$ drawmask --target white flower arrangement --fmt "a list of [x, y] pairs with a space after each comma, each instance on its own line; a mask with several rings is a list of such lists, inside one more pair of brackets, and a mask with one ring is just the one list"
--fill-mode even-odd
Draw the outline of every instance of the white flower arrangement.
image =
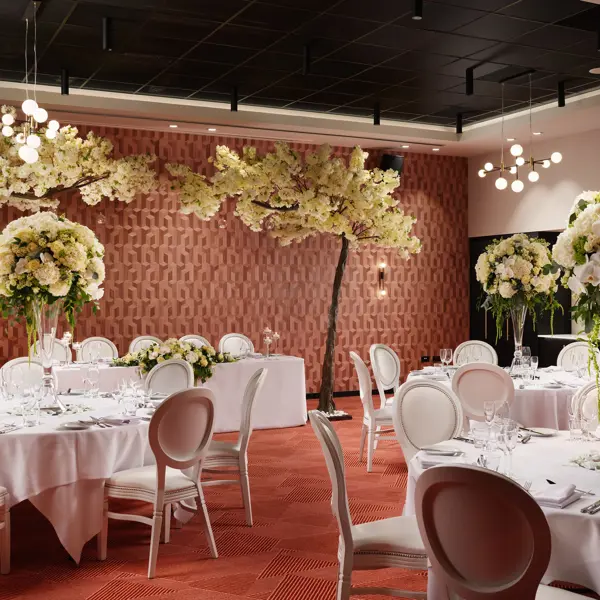
[[587, 453], [582, 455], [576, 456], [569, 461], [583, 468], [590, 470], [600, 470], [600, 452], [596, 450], [592, 450]]

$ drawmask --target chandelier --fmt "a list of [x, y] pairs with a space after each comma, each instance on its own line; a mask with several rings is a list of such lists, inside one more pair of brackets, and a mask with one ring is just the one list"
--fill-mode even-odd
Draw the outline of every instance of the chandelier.
[[508, 186], [508, 181], [504, 174], [515, 175], [510, 187], [513, 192], [520, 193], [524, 188], [524, 183], [520, 176], [519, 169], [529, 167], [527, 178], [532, 183], [538, 182], [540, 175], [536, 167], [549, 168], [552, 163], [559, 164], [562, 160], [562, 154], [554, 151], [549, 158], [537, 159], [533, 156], [532, 100], [532, 84], [530, 72], [529, 77], [529, 144], [530, 152], [528, 160], [523, 155], [524, 150], [521, 144], [515, 143], [510, 148], [510, 154], [515, 160], [515, 165], [507, 165], [504, 160], [504, 81], [501, 85], [502, 95], [501, 130], [501, 151], [500, 164], [497, 166], [490, 162], [485, 163], [484, 167], [478, 171], [479, 177], [484, 178], [490, 173], [499, 172], [499, 177], [495, 180], [495, 185], [498, 190], [505, 190]]
[[55, 139], [60, 126], [58, 121], [51, 120], [44, 126], [48, 119], [48, 112], [36, 102], [37, 80], [37, 37], [36, 6], [34, 6], [33, 20], [34, 24], [34, 75], [33, 98], [29, 98], [28, 63], [27, 65], [28, 46], [29, 19], [26, 19], [25, 52], [25, 78], [27, 98], [23, 102], [21, 107], [25, 118], [18, 121], [16, 111], [13, 107], [2, 106], [2, 126], [1, 133], [6, 138], [11, 138], [18, 147], [18, 155], [25, 163], [32, 164], [38, 161], [39, 157], [38, 150], [43, 142], [39, 134], [44, 134], [47, 139]]

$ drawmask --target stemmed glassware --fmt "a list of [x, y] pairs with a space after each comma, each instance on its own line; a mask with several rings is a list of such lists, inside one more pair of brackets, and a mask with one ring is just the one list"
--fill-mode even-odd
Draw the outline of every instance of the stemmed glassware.
[[588, 403], [585, 407], [585, 411], [582, 406], [581, 415], [581, 427], [583, 435], [583, 439], [586, 441], [596, 441], [595, 432], [598, 426], [598, 408], [596, 402], [592, 403]]
[[37, 384], [23, 389], [19, 397], [19, 402], [22, 419], [22, 427], [30, 427], [38, 425], [40, 420], [40, 414], [39, 416], [40, 407], [39, 407], [41, 396], [41, 385]]
[[503, 419], [500, 425], [499, 440], [505, 452], [506, 462], [504, 470], [506, 477], [512, 477], [512, 454], [518, 443], [519, 427], [518, 423], [510, 419]]
[[539, 365], [539, 357], [537, 356], [531, 356], [530, 359], [530, 363], [532, 371], [533, 376], [533, 380], [537, 378], [537, 372]]
[[494, 401], [484, 401], [483, 407], [484, 411], [485, 421], [488, 427], [489, 436], [491, 439], [491, 430], [496, 414], [496, 405]]
[[577, 407], [577, 403], [573, 397], [567, 401], [568, 414], [569, 422], [569, 441], [581, 441], [582, 435], [582, 425], [581, 420], [578, 413]]
[[448, 365], [452, 362], [453, 352], [452, 348], [444, 348], [440, 350], [440, 359], [444, 366], [444, 373], [448, 374]]

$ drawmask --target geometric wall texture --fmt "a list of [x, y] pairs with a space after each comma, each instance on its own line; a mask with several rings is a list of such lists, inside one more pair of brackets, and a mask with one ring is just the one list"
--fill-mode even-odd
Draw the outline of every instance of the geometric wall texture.
[[[86, 310], [77, 321], [75, 339], [98, 334], [113, 339], [122, 354], [136, 335], [149, 334], [164, 338], [198, 332], [216, 345], [223, 334], [234, 331], [246, 333], [262, 351], [261, 330], [267, 325], [281, 333], [278, 351], [305, 358], [308, 392], [318, 392], [332, 283], [340, 245], [339, 239], [320, 235], [284, 249], [266, 234], [252, 232], [234, 217], [231, 202], [210, 223], [179, 213], [177, 199], [156, 193], [127, 205], [105, 201], [91, 208], [75, 197], [63, 199], [59, 212], [93, 229], [106, 248], [105, 295], [95, 316]], [[336, 355], [336, 391], [358, 390], [358, 383], [348, 353], [355, 349], [367, 362], [369, 345], [378, 342], [390, 345], [401, 357], [403, 376], [416, 367], [422, 354], [437, 354], [440, 347], [453, 347], [468, 338], [468, 312], [467, 159], [407, 152], [399, 196], [405, 211], [418, 217], [415, 230], [424, 245], [420, 254], [405, 262], [390, 252], [368, 249], [350, 253], [341, 294]], [[149, 152], [159, 155], [159, 171], [167, 161], [184, 162], [200, 171], [210, 174], [209, 158], [219, 143], [239, 150], [248, 143], [269, 150], [272, 142], [244, 139], [95, 127], [94, 131], [113, 140], [118, 155]], [[24, 328], [2, 319], [1, 362], [27, 353]], [[383, 259], [387, 264], [387, 298], [377, 299], [377, 264]], [[0, 226], [24, 214], [5, 207], [0, 210]], [[378, 164], [381, 151], [372, 152], [370, 166]], [[346, 156], [351, 149], [339, 147], [335, 152]], [[311, 146], [298, 144], [293, 146], [302, 152]], [[80, 125], [82, 135], [89, 129]]]

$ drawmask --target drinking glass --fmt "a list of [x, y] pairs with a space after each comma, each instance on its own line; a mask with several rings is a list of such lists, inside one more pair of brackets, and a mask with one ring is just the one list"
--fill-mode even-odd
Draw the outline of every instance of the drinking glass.
[[41, 387], [40, 385], [23, 388], [21, 395], [19, 397], [19, 402], [22, 419], [22, 427], [31, 427], [39, 424], [39, 402], [41, 394]]
[[89, 398], [96, 398], [99, 392], [100, 376], [100, 371], [97, 363], [92, 363], [87, 370], [87, 376], [89, 384]]
[[529, 358], [532, 356], [531, 349], [530, 347], [524, 346], [522, 348], [522, 356], [525, 358]]
[[596, 441], [595, 432], [598, 426], [598, 408], [595, 402], [590, 406], [586, 406], [585, 410], [582, 409], [581, 414], [581, 427], [583, 435], [583, 439], [586, 441]]
[[448, 369], [448, 365], [451, 363], [453, 354], [453, 350], [450, 348], [444, 348], [440, 350], [440, 358], [444, 366], [444, 372], [447, 373]]
[[581, 421], [577, 412], [576, 402], [573, 402], [574, 398], [567, 401], [568, 416], [569, 422], [569, 441], [581, 441], [582, 437], [582, 428]]
[[537, 370], [539, 366], [539, 357], [537, 356], [531, 356], [530, 360], [531, 368], [533, 372], [533, 378], [536, 379], [537, 377]]
[[494, 471], [498, 472], [499, 470], [503, 454], [502, 450], [498, 446], [495, 442], [487, 444], [488, 445], [483, 455], [483, 458], [480, 463], [483, 467], [488, 469]]
[[490, 428], [479, 426], [474, 425], [470, 433], [474, 443], [474, 447], [479, 451], [479, 462], [481, 463], [485, 461], [484, 452], [489, 442], [491, 432]]
[[531, 366], [531, 357], [522, 357], [522, 377], [524, 383], [531, 383], [533, 379], [533, 372]]
[[130, 390], [123, 398], [124, 412], [125, 416], [135, 416], [137, 412], [138, 406], [138, 396]]
[[501, 435], [507, 450], [507, 464], [505, 470], [506, 476], [511, 477], [512, 475], [512, 453], [518, 443], [519, 426], [518, 423], [510, 419], [505, 419], [502, 423]]
[[491, 428], [495, 418], [496, 414], [496, 405], [494, 401], [484, 401], [483, 407], [484, 411], [485, 420], [491, 435]]

